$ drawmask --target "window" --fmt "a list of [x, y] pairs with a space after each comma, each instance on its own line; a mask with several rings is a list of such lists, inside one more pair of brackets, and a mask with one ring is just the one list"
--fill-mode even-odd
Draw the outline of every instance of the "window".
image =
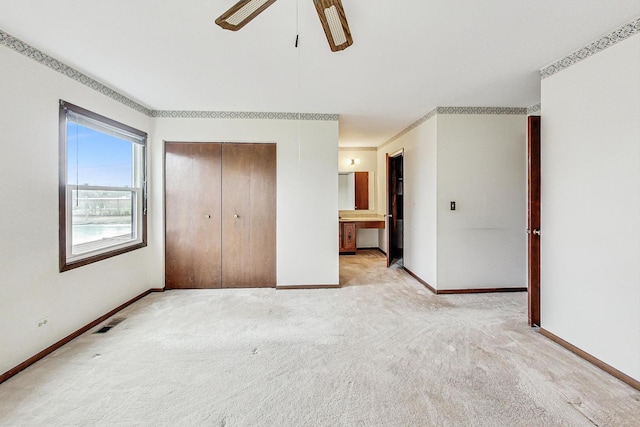
[[146, 198], [145, 153], [147, 134], [135, 129], [61, 100], [60, 109], [60, 271], [68, 270], [146, 246]]

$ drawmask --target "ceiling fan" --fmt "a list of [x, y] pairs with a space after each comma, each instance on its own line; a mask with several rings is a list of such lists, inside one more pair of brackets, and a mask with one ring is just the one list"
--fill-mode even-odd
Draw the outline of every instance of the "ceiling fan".
[[[315, 5], [317, 13], [332, 51], [336, 52], [345, 49], [353, 44], [353, 40], [349, 28], [341, 0], [312, 0]], [[240, 29], [274, 3], [277, 0], [241, 0], [216, 19], [216, 24], [225, 29], [235, 31]]]

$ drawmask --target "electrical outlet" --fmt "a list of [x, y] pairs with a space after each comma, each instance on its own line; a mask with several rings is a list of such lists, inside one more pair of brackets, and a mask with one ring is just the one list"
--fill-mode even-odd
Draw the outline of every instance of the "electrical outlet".
[[45, 318], [38, 321], [38, 327], [42, 327], [48, 324], [48, 320], [49, 319]]

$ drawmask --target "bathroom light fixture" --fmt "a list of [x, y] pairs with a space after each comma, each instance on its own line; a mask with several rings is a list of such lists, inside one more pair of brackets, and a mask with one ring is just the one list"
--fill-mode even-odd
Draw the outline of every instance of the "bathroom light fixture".
[[215, 20], [216, 24], [225, 29], [237, 31], [253, 19], [277, 0], [241, 0], [233, 6], [218, 18]]
[[353, 44], [353, 41], [347, 21], [344, 9], [340, 0], [313, 0], [320, 20], [331, 49], [334, 52], [345, 49]]

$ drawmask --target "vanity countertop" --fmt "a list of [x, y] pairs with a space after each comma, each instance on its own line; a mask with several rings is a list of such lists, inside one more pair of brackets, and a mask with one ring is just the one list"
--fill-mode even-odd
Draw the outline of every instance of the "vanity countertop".
[[339, 216], [339, 223], [355, 223], [356, 228], [361, 229], [367, 229], [371, 228], [384, 229], [385, 227], [385, 219], [384, 215], [376, 214], [364, 214], [360, 215], [349, 215]]

